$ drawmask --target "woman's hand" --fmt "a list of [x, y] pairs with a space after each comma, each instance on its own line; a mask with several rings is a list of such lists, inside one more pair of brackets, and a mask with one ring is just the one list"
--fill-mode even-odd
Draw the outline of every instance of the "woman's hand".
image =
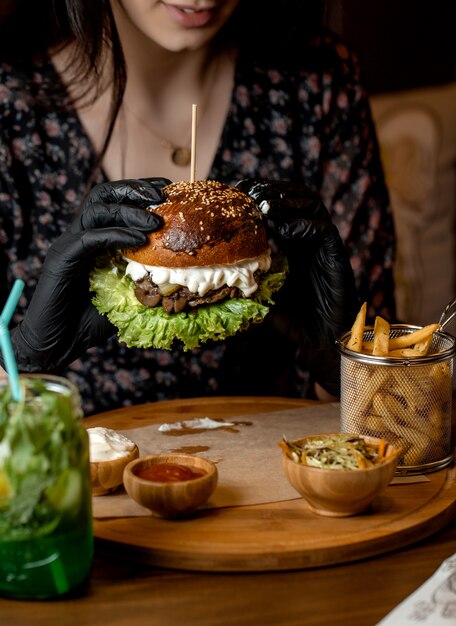
[[347, 252], [337, 230], [320, 198], [303, 185], [286, 181], [271, 181], [259, 179], [251, 179], [238, 182], [237, 187], [249, 195], [256, 201], [267, 218], [271, 236], [288, 260], [290, 272], [281, 291], [276, 296], [276, 306], [272, 307], [268, 318], [275, 329], [292, 339], [299, 347], [299, 364], [310, 372], [315, 382], [334, 397], [340, 394], [340, 360], [334, 341], [351, 327], [359, 307], [354, 277]]
[[69, 364], [89, 348], [103, 343], [116, 331], [105, 317], [101, 316], [92, 304], [89, 289], [89, 276], [95, 257], [108, 248], [133, 248], [144, 244], [147, 239], [146, 233], [154, 231], [161, 227], [161, 219], [155, 214], [145, 210], [147, 206], [159, 204], [164, 200], [163, 187], [172, 182], [163, 178], [125, 180], [97, 185], [91, 191], [82, 205], [80, 213], [70, 226], [50, 247], [41, 271], [40, 278], [23, 321], [10, 333], [19, 371], [24, 372], [50, 372], [57, 371]]

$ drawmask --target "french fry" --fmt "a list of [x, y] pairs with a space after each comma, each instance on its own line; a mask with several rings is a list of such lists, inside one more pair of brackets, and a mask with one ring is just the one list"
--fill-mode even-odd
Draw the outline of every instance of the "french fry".
[[389, 342], [390, 326], [388, 322], [378, 315], [375, 319], [374, 330], [374, 337], [372, 354], [375, 356], [388, 356], [389, 348]]
[[422, 356], [419, 351], [415, 348], [403, 348], [394, 350], [390, 350], [388, 354], [389, 357], [402, 357], [413, 358], [417, 357]]
[[443, 433], [442, 425], [442, 421], [440, 412], [432, 414], [432, 424], [430, 418], [427, 419], [423, 416], [418, 416], [413, 426], [415, 428], [429, 437], [432, 442], [433, 446], [438, 445], [442, 440], [442, 436], [446, 433]]
[[425, 356], [427, 355], [433, 340], [433, 334], [430, 334], [427, 338], [421, 341], [416, 343], [414, 348], [419, 354], [419, 356]]
[[428, 325], [413, 332], [408, 334], [402, 335], [398, 337], [390, 339], [389, 346], [389, 350], [394, 350], [409, 347], [413, 345], [421, 342], [427, 339], [440, 327], [438, 323]]
[[401, 449], [401, 454], [398, 462], [402, 464], [404, 460], [405, 455], [409, 452], [413, 445], [405, 438], [398, 435], [392, 431], [389, 431], [388, 437], [388, 441], [397, 448]]
[[373, 396], [373, 400], [372, 404], [374, 412], [386, 420], [388, 425], [395, 419], [400, 417], [404, 413], [405, 405], [396, 397], [389, 393], [378, 392]]
[[409, 412], [411, 411], [412, 415], [417, 414], [427, 409], [433, 397], [432, 390], [432, 384], [427, 373], [428, 367], [409, 367], [407, 370], [407, 376], [405, 379], [401, 368], [392, 368], [390, 390], [397, 397], [402, 399], [404, 406], [408, 406]]
[[376, 394], [381, 393], [389, 386], [391, 377], [390, 372], [384, 368], [377, 369], [369, 373], [369, 368], [362, 364], [359, 364], [360, 370], [362, 366], [364, 371], [362, 376], [358, 375], [356, 378], [356, 393], [354, 394], [353, 407], [356, 407], [356, 413], [362, 419], [371, 413], [372, 401]]
[[365, 364], [348, 361], [344, 366], [344, 378], [346, 381], [346, 393], [351, 396], [356, 404], [356, 408], [358, 415], [364, 415], [368, 410], [371, 403], [371, 399], [370, 394], [365, 393], [366, 388], [369, 388], [371, 384], [372, 373], [369, 368]]
[[367, 303], [365, 301], [361, 307], [357, 315], [354, 323], [351, 330], [351, 335], [346, 347], [351, 350], [357, 352], [361, 352], [365, 323], [367, 307]]
[[438, 383], [442, 385], [451, 385], [451, 375], [449, 362], [440, 362], [432, 365], [429, 369], [429, 375], [431, 379]]
[[381, 416], [370, 414], [364, 417], [362, 421], [362, 425], [363, 429], [367, 430], [368, 434], [372, 436], [383, 437], [386, 430], [385, 422]]
[[[446, 435], [446, 425], [448, 421], [447, 416], [444, 410], [442, 410], [438, 407], [434, 406], [430, 408], [428, 416], [427, 415], [429, 425], [432, 427], [432, 431], [438, 433], [444, 432]], [[441, 437], [441, 435], [438, 436]]]
[[345, 347], [362, 354], [411, 360], [405, 371], [400, 361], [395, 363], [367, 363], [361, 358], [355, 358], [343, 369], [347, 400], [343, 406], [342, 417], [350, 421], [350, 429], [355, 424], [360, 432], [381, 438], [401, 448], [400, 465], [418, 465], [435, 461], [447, 454], [450, 438], [452, 378], [451, 362], [429, 363], [425, 356], [438, 351], [434, 343], [435, 333], [439, 328], [439, 324], [429, 324], [410, 333], [390, 338], [393, 329], [387, 321], [380, 316], [376, 317], [373, 329], [369, 327], [370, 341], [364, 340], [367, 306], [364, 302], [353, 325], [351, 336]]
[[[404, 357], [415, 358], [427, 355], [433, 339], [433, 335], [432, 333], [422, 341], [415, 343], [413, 348], [408, 346], [413, 345], [413, 341], [414, 333], [404, 335], [409, 343], [405, 347], [392, 349], [391, 345], [396, 345], [396, 338], [390, 340], [389, 349], [388, 357]], [[362, 346], [362, 352], [366, 354], [373, 354], [374, 345], [374, 341], [363, 341]]]
[[417, 465], [426, 461], [426, 458], [433, 448], [432, 442], [427, 434], [410, 428], [402, 427], [398, 427], [398, 433], [402, 431], [404, 439], [408, 440], [411, 444], [410, 448], [404, 453], [404, 463], [407, 465]]

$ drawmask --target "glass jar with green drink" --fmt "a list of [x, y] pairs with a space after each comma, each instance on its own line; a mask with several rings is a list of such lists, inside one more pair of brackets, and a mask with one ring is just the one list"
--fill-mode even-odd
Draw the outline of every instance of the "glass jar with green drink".
[[93, 556], [91, 493], [88, 436], [81, 422], [82, 412], [78, 390], [69, 380], [60, 377], [44, 375], [20, 376], [20, 400], [15, 401], [7, 384], [0, 387], [0, 595], [22, 598], [49, 598], [62, 595], [79, 586], [88, 578]]

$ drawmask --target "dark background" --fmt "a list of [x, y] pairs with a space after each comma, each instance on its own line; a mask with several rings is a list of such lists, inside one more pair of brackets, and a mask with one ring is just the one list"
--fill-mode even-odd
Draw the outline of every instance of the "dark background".
[[358, 55], [363, 73], [363, 84], [371, 94], [402, 90], [445, 83], [456, 80], [456, 0], [328, 0], [328, 21], [330, 26], [342, 35]]
[[[456, 0], [326, 0], [328, 25], [342, 35], [358, 55], [363, 72], [363, 84], [371, 94], [395, 91], [440, 84], [456, 80]], [[0, 0], [0, 19], [6, 15], [19, 0]]]

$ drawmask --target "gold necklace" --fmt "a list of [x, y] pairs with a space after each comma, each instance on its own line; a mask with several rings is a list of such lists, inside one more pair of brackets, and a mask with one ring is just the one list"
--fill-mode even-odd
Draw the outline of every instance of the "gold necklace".
[[135, 118], [138, 123], [148, 131], [151, 135], [155, 139], [166, 149], [171, 151], [171, 161], [178, 166], [188, 166], [191, 160], [191, 151], [190, 147], [184, 146], [180, 146], [161, 136], [157, 133], [143, 120], [125, 103], [124, 104], [125, 109]]
[[[146, 129], [153, 138], [163, 147], [171, 152], [171, 160], [174, 165], [185, 167], [189, 165], [191, 161], [191, 129], [190, 131], [187, 145], [178, 145], [165, 138], [160, 135], [152, 128], [134, 111], [127, 105], [124, 100], [123, 105], [125, 111], [130, 113], [142, 127]], [[211, 73], [207, 82], [206, 91], [199, 114], [200, 119], [204, 114], [208, 107], [209, 100], [213, 91], [212, 87], [215, 80], [218, 77], [220, 65], [222, 60], [220, 54], [216, 59], [211, 69]], [[190, 123], [188, 128], [192, 129]]]

